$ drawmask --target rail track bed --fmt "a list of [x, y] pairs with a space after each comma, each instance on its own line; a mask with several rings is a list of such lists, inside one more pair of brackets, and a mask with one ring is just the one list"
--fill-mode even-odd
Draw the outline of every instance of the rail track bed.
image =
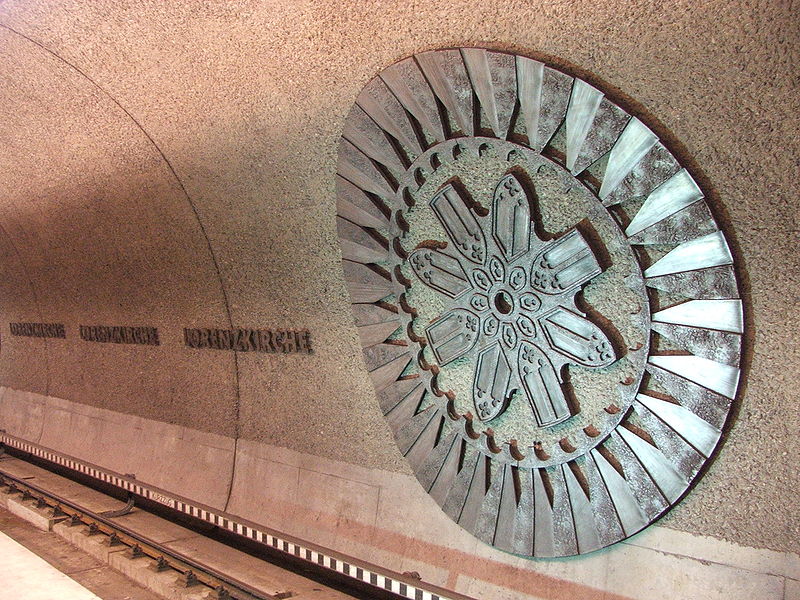
[[42, 529], [49, 530], [161, 596], [183, 600], [259, 600], [291, 598], [298, 600], [391, 600], [404, 597], [331, 571], [314, 563], [256, 543], [200, 520], [191, 518], [144, 499], [117, 489], [97, 483], [88, 478], [17, 452], [0, 454], [0, 504]]

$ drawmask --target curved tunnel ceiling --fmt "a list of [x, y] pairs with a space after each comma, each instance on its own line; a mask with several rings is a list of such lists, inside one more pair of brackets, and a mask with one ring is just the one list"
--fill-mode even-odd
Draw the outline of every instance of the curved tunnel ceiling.
[[[11, 151], [4, 152], [0, 168], [4, 172], [0, 218], [9, 277], [4, 277], [3, 305], [10, 321], [64, 322], [72, 325], [117, 323], [122, 315], [126, 324], [162, 326], [166, 332], [200, 320], [213, 326], [230, 327], [229, 309], [211, 246], [189, 196], [160, 150], [138, 123], [111, 97], [77, 69], [21, 35], [0, 28], [3, 52], [2, 144]], [[235, 357], [197, 356], [192, 362], [161, 350], [31, 339], [30, 344], [43, 346], [44, 363], [33, 382], [27, 361], [13, 354], [26, 351], [23, 344], [8, 344], [1, 356], [7, 385], [64, 398], [83, 398], [90, 404], [127, 412], [133, 408], [165, 421], [190, 423], [208, 429], [229, 422], [236, 405]], [[199, 396], [213, 397], [216, 401], [204, 407], [191, 400]]]

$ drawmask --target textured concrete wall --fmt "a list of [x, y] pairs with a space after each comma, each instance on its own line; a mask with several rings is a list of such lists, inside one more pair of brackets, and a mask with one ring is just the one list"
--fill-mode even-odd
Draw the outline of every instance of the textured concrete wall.
[[[661, 522], [672, 527], [777, 550], [800, 551], [798, 451], [791, 436], [800, 426], [793, 375], [800, 357], [793, 337], [800, 324], [797, 308], [800, 279], [796, 194], [798, 101], [796, 67], [800, 54], [796, 7], [787, 2], [646, 2], [474, 3], [450, 1], [421, 4], [382, 2], [56, 2], [6, 0], [0, 14], [0, 385], [116, 411], [398, 473], [408, 471], [379, 412], [361, 358], [341, 275], [334, 222], [334, 159], [344, 118], [361, 87], [382, 68], [417, 51], [453, 45], [479, 45], [544, 57], [610, 89], [693, 161], [714, 196], [710, 201], [736, 251], [749, 308], [748, 373], [736, 417], [718, 457], [694, 492]], [[182, 327], [308, 327], [314, 336], [315, 354], [279, 356], [192, 350], [182, 347]], [[77, 339], [78, 324], [153, 325], [163, 333], [160, 347], [86, 343]], [[10, 337], [9, 321], [64, 322], [71, 334], [66, 341]]]

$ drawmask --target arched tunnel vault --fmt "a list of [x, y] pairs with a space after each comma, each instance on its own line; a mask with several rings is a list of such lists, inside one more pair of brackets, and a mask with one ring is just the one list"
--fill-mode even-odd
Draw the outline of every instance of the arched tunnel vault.
[[[643, 115], [692, 160], [741, 265], [751, 338], [745, 341], [748, 379], [721, 451], [697, 487], [660, 524], [760, 548], [798, 552], [796, 448], [788, 434], [800, 427], [790, 375], [800, 358], [790, 333], [800, 326], [795, 302], [800, 284], [794, 180], [797, 152], [797, 22], [785, 4], [710, 6], [578, 3], [546, 6], [499, 2], [481, 8], [456, 0], [413, 7], [365, 1], [343, 7], [327, 2], [168, 3], [136, 7], [104, 2], [4, 2], [0, 8], [0, 387], [0, 430], [120, 471], [249, 519], [388, 561], [407, 558], [416, 544], [448, 549], [423, 575], [444, 584], [456, 561], [451, 549], [462, 548], [470, 560], [481, 553], [416, 487], [383, 419], [363, 363], [339, 263], [335, 216], [336, 151], [345, 118], [363, 84], [396, 60], [432, 48], [479, 45], [552, 60], [592, 81], [601, 81]], [[184, 327], [309, 329], [314, 353], [284, 355], [188, 349], [183, 342]], [[80, 325], [154, 326], [159, 330], [160, 346], [84, 342], [77, 333]], [[19, 322], [64, 323], [67, 339], [11, 336], [8, 324]], [[491, 564], [520, 568], [520, 585], [538, 568], [491, 550]]]
[[[85, 343], [77, 337], [79, 324], [122, 324], [159, 326], [165, 345], [173, 345], [184, 324], [199, 323], [222, 327], [230, 325], [224, 293], [209, 246], [188, 198], [160, 152], [127, 113], [79, 71], [32, 42], [7, 29], [0, 29], [4, 79], [2, 106], [3, 179], [0, 224], [12, 277], [3, 281], [16, 286], [3, 291], [3, 309], [7, 322], [41, 321], [66, 323], [71, 335], [62, 340], [15, 337], [0, 355], [6, 385], [119, 411], [147, 414], [160, 420], [231, 435], [235, 426], [230, 417], [237, 402], [233, 356], [182, 356], [159, 347]], [[43, 361], [42, 373], [30, 372], [25, 365]]]

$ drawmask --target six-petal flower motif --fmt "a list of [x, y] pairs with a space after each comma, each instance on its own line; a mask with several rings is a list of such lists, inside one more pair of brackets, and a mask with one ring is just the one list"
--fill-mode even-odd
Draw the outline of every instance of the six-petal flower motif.
[[549, 426], [568, 419], [572, 414], [563, 389], [563, 369], [568, 364], [605, 368], [617, 358], [605, 333], [576, 308], [575, 296], [587, 282], [602, 272], [594, 253], [578, 230], [572, 229], [555, 240], [544, 241], [537, 236], [531, 225], [530, 201], [523, 187], [513, 174], [506, 174], [494, 190], [490, 216], [478, 216], [452, 184], [445, 186], [429, 202], [451, 242], [442, 248], [419, 247], [409, 257], [410, 265], [421, 282], [451, 300], [449, 309], [426, 327], [425, 335], [438, 364], [445, 365], [472, 352], [477, 353], [473, 383], [473, 402], [479, 418], [486, 423], [504, 412], [515, 390], [522, 389], [531, 406], [538, 426]]

